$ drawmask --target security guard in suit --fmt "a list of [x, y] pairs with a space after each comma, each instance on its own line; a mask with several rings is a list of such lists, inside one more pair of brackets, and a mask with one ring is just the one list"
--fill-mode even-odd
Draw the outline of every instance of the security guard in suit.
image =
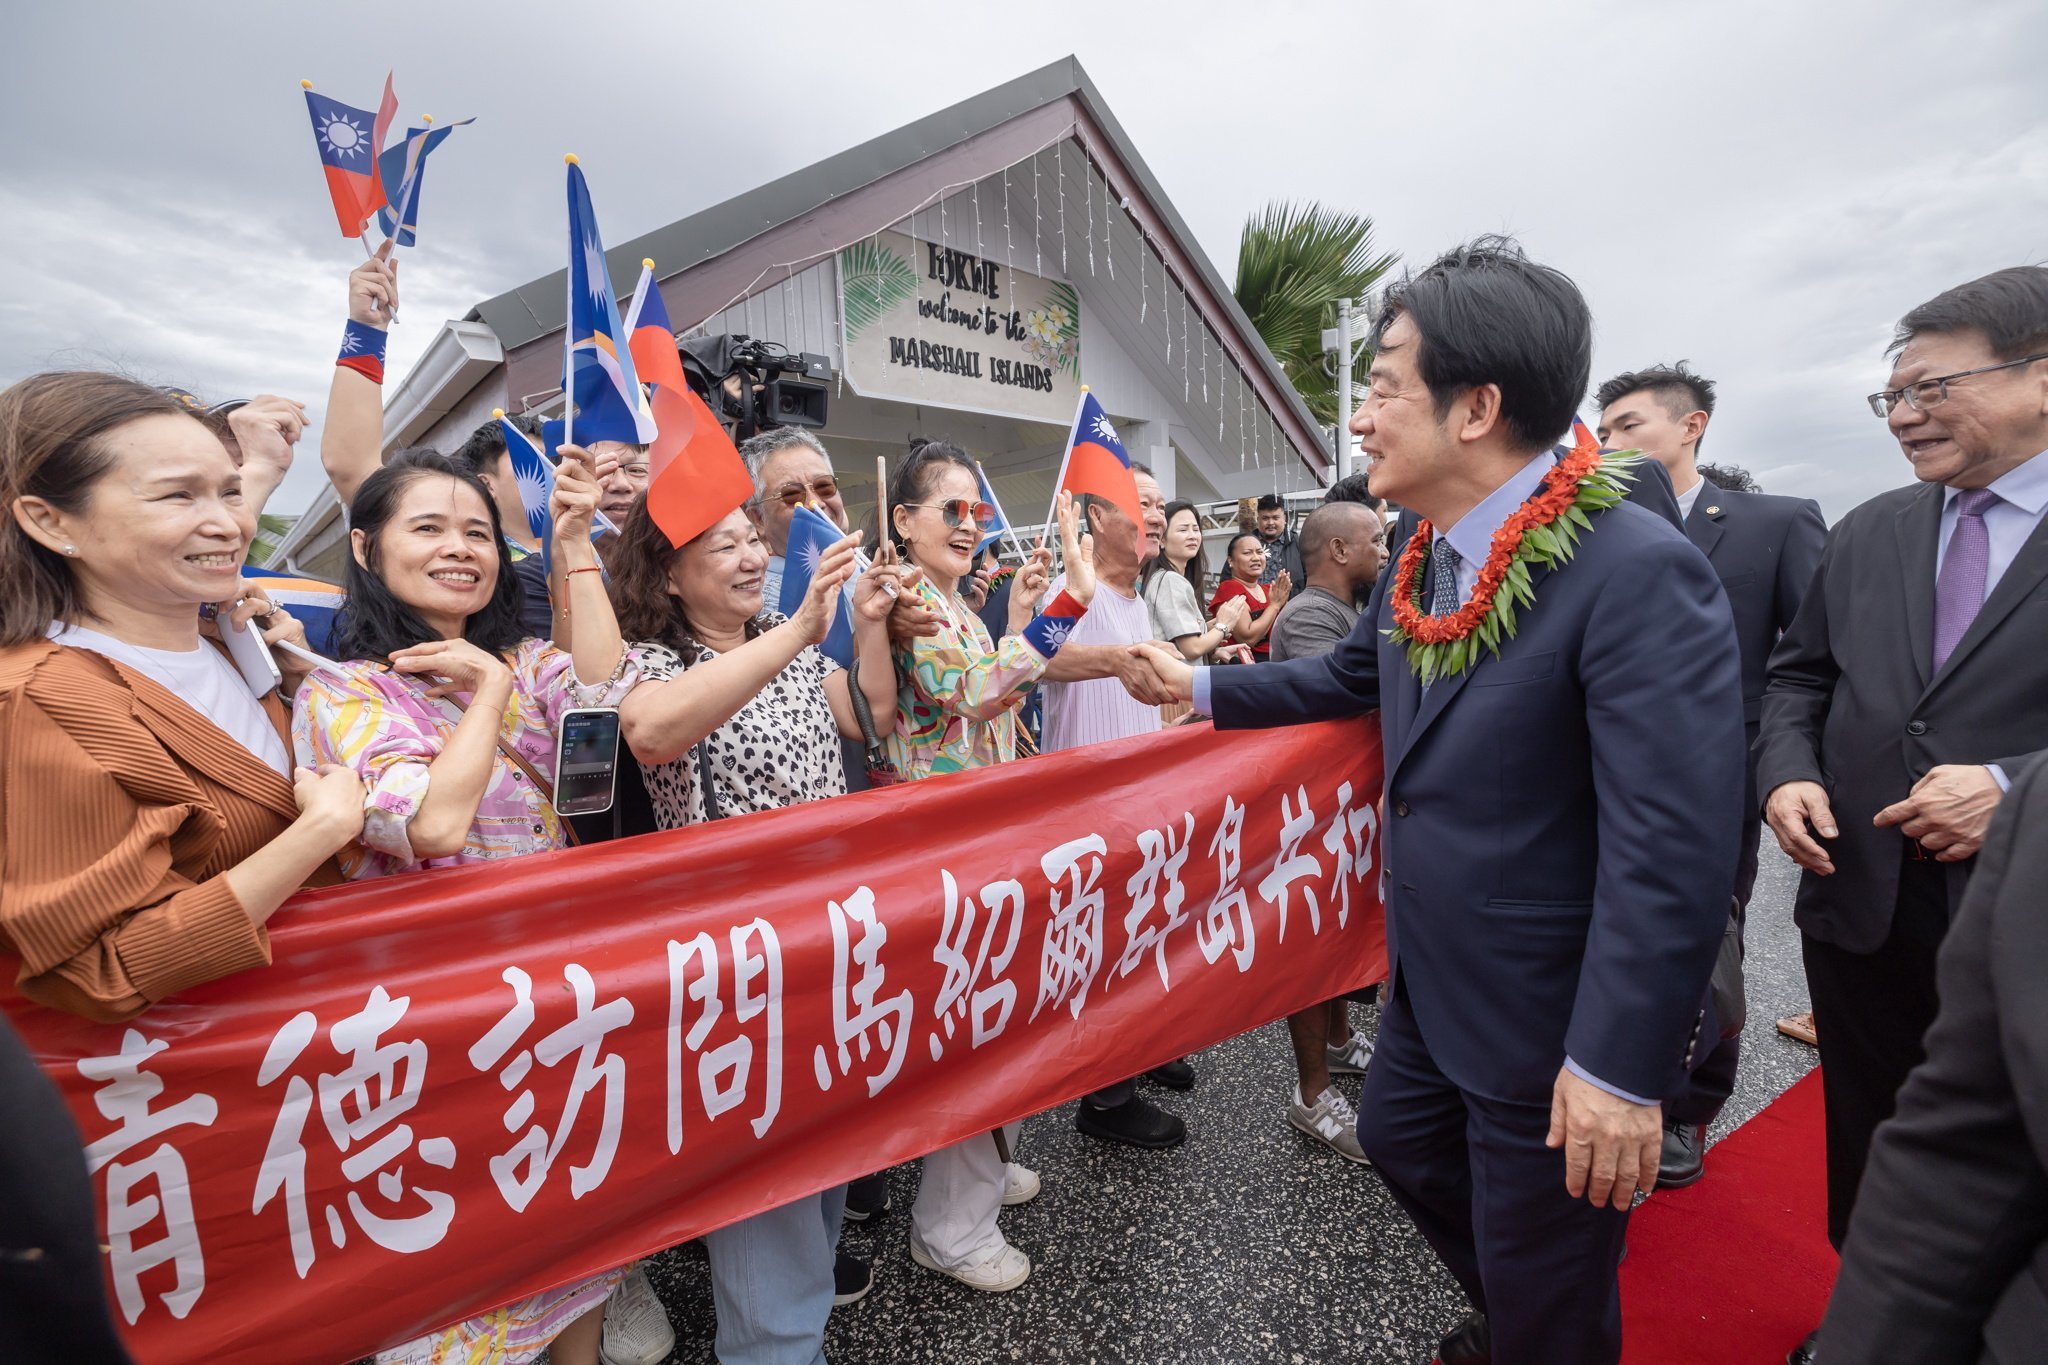
[[[1714, 568], [1734, 615], [1742, 678], [1746, 748], [1755, 744], [1770, 651], [1795, 614], [1821, 556], [1827, 528], [1814, 501], [1725, 488], [1700, 473], [1696, 456], [1715, 404], [1715, 385], [1682, 362], [1616, 375], [1596, 391], [1602, 445], [1643, 450], [1669, 473], [1684, 532]], [[1703, 1040], [1684, 1092], [1666, 1101], [1659, 1187], [1687, 1186], [1703, 1176], [1703, 1137], [1732, 1092], [1739, 1056], [1740, 1012], [1730, 1008], [1733, 989], [1740, 986], [1740, 928], [1757, 872], [1761, 809], [1752, 757], [1747, 764], [1747, 788], [1727, 953], [1716, 977], [1718, 1013], [1726, 1036]]]

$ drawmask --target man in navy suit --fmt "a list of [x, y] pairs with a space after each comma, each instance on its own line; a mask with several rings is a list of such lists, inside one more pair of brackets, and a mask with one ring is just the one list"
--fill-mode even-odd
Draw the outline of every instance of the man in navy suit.
[[[1621, 1355], [1618, 1260], [1633, 1197], [1654, 1187], [1661, 1136], [1660, 1097], [1676, 1090], [1702, 1037], [1702, 1000], [1730, 904], [1743, 784], [1741, 683], [1730, 611], [1710, 565], [1671, 523], [1626, 502], [1594, 515], [1569, 565], [1532, 574], [1533, 599], [1495, 654], [1422, 687], [1404, 647], [1391, 642], [1390, 574], [1346, 642], [1328, 656], [1248, 668], [1191, 670], [1169, 653], [1141, 645], [1163, 682], [1228, 728], [1307, 722], [1379, 708], [1386, 754], [1384, 869], [1391, 990], [1361, 1105], [1360, 1141], [1382, 1177], [1465, 1290], [1476, 1312], [1442, 1342], [1442, 1360], [1599, 1365]], [[1588, 385], [1591, 315], [1573, 282], [1496, 238], [1455, 250], [1390, 290], [1374, 336], [1370, 390], [1350, 424], [1370, 462], [1371, 489], [1425, 517], [1431, 538], [1418, 600], [1439, 617], [1470, 598], [1495, 531], [1536, 491]]]
[[[1601, 410], [1596, 431], [1604, 446], [1636, 449], [1655, 459], [1670, 476], [1686, 534], [1711, 563], [1733, 611], [1742, 680], [1746, 757], [1755, 742], [1770, 652], [1790, 624], [1821, 557], [1827, 527], [1813, 500], [1725, 490], [1700, 475], [1697, 455], [1715, 406], [1715, 385], [1682, 362], [1618, 375], [1600, 386], [1593, 400]], [[1739, 1057], [1739, 1032], [1703, 1042], [1704, 1054], [1681, 1092], [1666, 1102], [1658, 1185], [1681, 1188], [1702, 1178], [1704, 1134], [1732, 1093]], [[1730, 930], [1739, 945], [1742, 922], [1756, 877], [1762, 818], [1752, 759], [1748, 761]], [[1727, 987], [1741, 985], [1738, 965]]]

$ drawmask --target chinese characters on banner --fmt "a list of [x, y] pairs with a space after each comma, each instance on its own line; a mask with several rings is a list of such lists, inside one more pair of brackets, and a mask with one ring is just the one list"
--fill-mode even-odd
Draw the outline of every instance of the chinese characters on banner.
[[270, 921], [275, 965], [185, 993], [125, 1025], [98, 1026], [5, 997], [5, 1007], [68, 1100], [88, 1143], [116, 1312], [138, 1361], [271, 1363], [285, 1340], [308, 1359], [349, 1360], [483, 1309], [611, 1267], [780, 1203], [986, 1131], [1379, 978], [1384, 971], [1377, 837], [1380, 754], [1376, 724], [1370, 720], [1221, 736], [1200, 726], [713, 825], [484, 866], [379, 880], [302, 896]]

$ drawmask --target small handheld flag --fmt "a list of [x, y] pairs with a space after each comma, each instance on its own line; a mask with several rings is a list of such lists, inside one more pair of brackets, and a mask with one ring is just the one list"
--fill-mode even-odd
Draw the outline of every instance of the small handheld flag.
[[287, 609], [305, 628], [310, 646], [324, 655], [333, 653], [338, 613], [344, 604], [344, 594], [339, 585], [291, 573], [256, 568], [244, 565], [242, 577], [261, 586], [272, 602]]
[[342, 236], [349, 238], [361, 237], [365, 223], [387, 200], [379, 172], [378, 151], [398, 105], [388, 73], [383, 97], [376, 115], [315, 93], [307, 81], [301, 81], [327, 184]]
[[1601, 448], [1598, 440], [1580, 417], [1575, 415], [1570, 433], [1571, 443], [1570, 454], [1578, 454], [1590, 451], [1596, 452]]
[[[495, 410], [528, 523], [528, 532], [540, 543], [544, 570], [551, 575], [553, 523], [550, 503], [556, 480], [553, 466], [537, 443], [500, 410]], [[601, 511], [593, 515], [592, 537], [618, 529]]]
[[976, 549], [977, 557], [991, 543], [1005, 534], [1009, 534], [1011, 546], [1022, 558], [1025, 554], [1012, 526], [1002, 508], [993, 487], [980, 461], [976, 459], [975, 466], [981, 499], [995, 509], [996, 519]]
[[589, 191], [579, 164], [570, 156], [567, 165], [569, 256], [567, 279], [567, 319], [562, 387], [570, 398], [565, 420], [565, 438], [586, 446], [605, 439], [646, 446], [656, 435], [655, 420], [642, 394], [631, 354], [627, 347]]
[[650, 476], [645, 507], [675, 547], [682, 547], [746, 502], [754, 493], [752, 477], [724, 428], [686, 382], [677, 350], [674, 332], [653, 274], [653, 262], [645, 261], [627, 325], [630, 355], [639, 375], [651, 385], [651, 405], [656, 431], [648, 452]]
[[378, 223], [385, 236], [406, 247], [415, 245], [425, 158], [457, 128], [476, 121], [471, 117], [448, 125], [409, 128], [404, 139], [381, 152], [378, 158], [379, 176], [389, 200], [377, 213]]
[[[1055, 489], [1055, 505], [1058, 492], [1095, 496], [1113, 504], [1139, 526], [1144, 521], [1130, 458], [1108, 417], [1090, 391], [1083, 386]], [[1053, 518], [1049, 512], [1045, 530], [1049, 537]]]
[[[800, 505], [794, 510], [789, 528], [780, 601], [774, 606], [786, 617], [794, 617], [805, 599], [822, 555], [845, 535], [827, 517], [808, 506]], [[850, 664], [853, 656], [852, 617], [846, 593], [842, 590], [827, 637], [820, 648], [843, 666]]]

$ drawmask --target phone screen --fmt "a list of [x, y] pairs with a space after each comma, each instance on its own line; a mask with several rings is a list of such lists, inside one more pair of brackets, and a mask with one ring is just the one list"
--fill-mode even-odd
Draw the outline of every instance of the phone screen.
[[555, 811], [564, 816], [603, 812], [612, 806], [620, 738], [619, 713], [614, 709], [573, 709], [563, 716], [559, 734], [556, 771]]

